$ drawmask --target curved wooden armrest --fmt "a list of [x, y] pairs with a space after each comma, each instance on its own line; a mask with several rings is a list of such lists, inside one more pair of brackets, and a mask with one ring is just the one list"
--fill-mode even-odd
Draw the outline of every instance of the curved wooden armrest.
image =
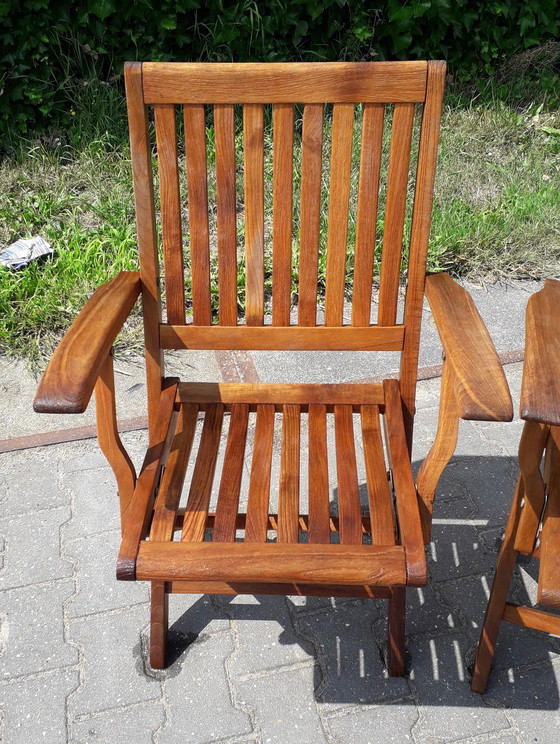
[[469, 294], [446, 273], [426, 277], [426, 294], [443, 346], [445, 354], [453, 373], [453, 380], [460, 419], [498, 421], [511, 421], [513, 417], [513, 406], [508, 384], [495, 348], [486, 328]]
[[139, 272], [121, 272], [112, 280], [101, 286], [94, 292], [65, 335], [55, 351], [39, 385], [34, 402], [34, 411], [48, 413], [81, 413], [86, 409], [102, 366], [118, 333], [139, 295], [141, 286]]
[[526, 314], [525, 353], [521, 397], [520, 415], [523, 419], [556, 426], [560, 426], [560, 281], [546, 280], [544, 288], [529, 298]]

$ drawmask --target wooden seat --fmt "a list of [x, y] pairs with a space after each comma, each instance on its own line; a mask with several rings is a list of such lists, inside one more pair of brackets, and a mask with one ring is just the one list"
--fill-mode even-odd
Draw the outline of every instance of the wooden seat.
[[531, 556], [539, 560], [537, 604], [555, 610], [560, 609], [560, 281], [547, 280], [543, 289], [531, 297], [527, 305], [524, 365], [521, 398], [521, 418], [526, 420], [519, 447], [519, 463], [520, 473], [515, 491], [479, 641], [472, 682], [473, 691], [483, 693], [486, 688], [501, 622], [505, 621], [547, 632], [560, 635], [560, 616], [547, 609], [522, 606], [507, 600], [514, 569], [519, 554]]
[[[57, 349], [37, 392], [35, 410], [74, 412], [84, 411], [95, 386], [99, 441], [118, 479], [123, 537], [117, 562], [117, 578], [152, 582], [151, 664], [164, 666], [169, 592], [304, 594], [380, 597], [389, 599], [389, 673], [404, 673], [404, 588], [427, 581], [424, 541], [429, 536], [433, 496], [439, 475], [454, 450], [458, 418], [511, 419], [511, 399], [496, 352], [468, 295], [446, 275], [424, 277], [445, 69], [443, 62], [378, 63], [224, 64], [129, 63], [125, 70], [141, 272], [122, 273], [95, 292]], [[399, 351], [401, 362], [396, 375], [377, 384], [243, 384], [184, 381], [164, 376], [164, 354], [170, 349]], [[138, 296], [142, 297], [148, 392], [149, 447], [138, 478], [117, 434], [111, 346]], [[434, 445], [415, 486], [410, 462], [423, 296], [425, 289], [446, 353], [440, 422]], [[398, 305], [403, 265], [407, 267], [404, 311]], [[378, 303], [371, 302], [376, 272], [380, 272]], [[403, 247], [407, 214], [410, 218], [410, 245]], [[152, 177], [152, 151], [157, 152], [157, 181]]]

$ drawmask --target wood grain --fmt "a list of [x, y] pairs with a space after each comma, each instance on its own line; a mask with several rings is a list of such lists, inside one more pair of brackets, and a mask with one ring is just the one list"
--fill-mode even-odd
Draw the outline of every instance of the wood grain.
[[177, 151], [176, 114], [173, 104], [162, 104], [154, 107], [158, 164], [161, 218], [165, 275], [165, 296], [168, 322], [175, 324], [185, 324], [185, 297], [180, 194]]
[[206, 142], [205, 114], [203, 105], [184, 105], [185, 146], [188, 194], [190, 249], [191, 265], [193, 322], [197, 325], [209, 325], [211, 321], [209, 235]]
[[105, 364], [114, 341], [139, 296], [141, 286], [138, 272], [121, 272], [115, 278], [96, 289], [68, 330], [54, 353], [38, 386], [33, 405], [35, 411], [41, 413], [81, 413], [86, 410], [97, 380]]
[[273, 290], [272, 321], [275, 326], [290, 326], [292, 260], [293, 158], [294, 124], [294, 107], [290, 104], [276, 104], [273, 109], [273, 271], [272, 282]]
[[202, 327], [192, 326], [173, 326], [162, 324], [160, 328], [160, 339], [161, 347], [167, 349], [189, 348], [194, 349], [253, 349], [280, 350], [284, 349], [301, 350], [356, 350], [401, 351], [404, 339], [404, 326], [385, 327], [375, 326], [364, 328], [346, 326], [342, 328], [332, 328], [321, 326], [310, 328], [298, 326], [278, 327], [238, 326], [234, 328], [223, 326]]
[[267, 530], [269, 526], [268, 511], [269, 506], [270, 486], [275, 413], [274, 406], [268, 405], [258, 405], [257, 410], [255, 434], [249, 488], [245, 529], [245, 542], [266, 542]]
[[378, 406], [361, 406], [360, 414], [368, 493], [369, 510], [371, 521], [372, 544], [389, 545], [395, 544], [395, 527], [393, 515], [392, 499], [387, 476], [387, 469], [383, 452], [383, 445], [381, 434], [379, 411]]
[[560, 281], [547, 280], [543, 289], [531, 296], [528, 302], [526, 314], [525, 353], [521, 397], [520, 418], [560, 426]]
[[144, 94], [148, 103], [290, 103], [297, 102], [310, 103], [327, 101], [337, 103], [404, 101], [423, 101], [425, 96], [427, 62], [399, 62], [351, 63], [345, 62], [321, 63], [214, 63], [210, 65], [202, 63], [144, 63]]
[[354, 438], [352, 411], [351, 406], [336, 405], [334, 409], [336, 456], [338, 491], [338, 503], [340, 522], [340, 544], [362, 544], [361, 518], [361, 508], [357, 476], [357, 468]]
[[292, 404], [283, 406], [282, 429], [282, 446], [280, 468], [280, 481], [278, 501], [278, 543], [298, 543], [299, 537], [299, 495], [300, 473], [300, 406]]
[[483, 322], [469, 294], [446, 273], [426, 277], [426, 295], [441, 339], [445, 354], [453, 371], [455, 390], [461, 418], [472, 420], [511, 421], [513, 417], [513, 407], [508, 385], [495, 348]]
[[264, 119], [263, 106], [256, 104], [246, 104], [243, 109], [244, 153], [245, 246], [246, 275], [245, 300], [247, 326], [258, 326], [263, 324], [264, 306]]
[[237, 227], [235, 141], [234, 106], [216, 104], [214, 108], [216, 176], [218, 266], [219, 320], [222, 325], [233, 326], [237, 324]]
[[326, 544], [330, 543], [330, 497], [328, 471], [327, 430], [326, 405], [310, 405], [308, 416], [308, 430], [309, 434], [308, 449], [308, 482], [309, 504], [309, 543], [319, 543]]

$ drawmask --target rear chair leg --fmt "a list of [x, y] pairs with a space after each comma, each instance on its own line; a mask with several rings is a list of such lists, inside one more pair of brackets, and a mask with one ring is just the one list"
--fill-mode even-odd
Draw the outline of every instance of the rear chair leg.
[[406, 587], [393, 587], [391, 590], [391, 595], [388, 601], [388, 626], [387, 649], [387, 660], [388, 672], [390, 676], [403, 676], [405, 669], [405, 649], [404, 645], [405, 637], [405, 619]]
[[163, 669], [166, 664], [166, 656], [168, 629], [168, 594], [164, 581], [153, 581], [151, 584], [151, 607], [150, 630], [150, 664], [153, 669]]

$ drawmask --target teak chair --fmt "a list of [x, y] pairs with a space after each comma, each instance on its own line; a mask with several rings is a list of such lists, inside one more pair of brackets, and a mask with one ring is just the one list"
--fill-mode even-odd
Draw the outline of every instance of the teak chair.
[[[165, 665], [168, 593], [272, 594], [377, 597], [389, 599], [388, 664], [391, 675], [403, 674], [405, 587], [425, 584], [427, 577], [424, 542], [429, 536], [434, 485], [454, 449], [459, 417], [502, 421], [512, 417], [510, 394], [496, 352], [468, 295], [445, 274], [424, 279], [445, 70], [444, 62], [230, 64], [129, 63], [125, 69], [141, 272], [123, 272], [95, 292], [57, 349], [37, 392], [36, 411], [83, 412], [95, 386], [99, 440], [118, 481], [122, 529], [117, 578], [151, 582], [151, 665]], [[205, 384], [164, 377], [163, 354], [167, 349], [364, 350], [401, 352], [400, 375], [377, 384]], [[149, 447], [138, 479], [116, 431], [111, 346], [138, 296], [142, 295], [148, 394]], [[419, 475], [417, 493], [410, 462], [424, 284], [446, 353], [440, 423], [434, 446]], [[332, 118], [328, 204], [324, 314], [318, 312], [318, 278], [325, 115]], [[175, 107], [183, 110], [188, 211], [189, 301], [193, 322], [186, 323], [180, 162]], [[347, 285], [348, 231], [354, 129], [361, 128], [353, 280]], [[384, 117], [391, 122], [380, 256], [374, 256], [383, 152]], [[256, 417], [246, 513], [240, 513], [240, 491], [249, 420]], [[365, 458], [368, 507], [359, 502], [354, 420]], [[245, 299], [238, 292], [238, 199], [243, 202]], [[209, 507], [225, 413], [230, 419], [214, 512]], [[154, 111], [161, 222], [156, 219], [149, 107]], [[404, 261], [403, 240], [411, 164], [416, 172], [408, 253]], [[301, 417], [308, 417], [308, 483], [300, 483]], [[264, 177], [265, 133], [272, 128], [272, 187], [267, 194]], [[276, 423], [281, 419], [280, 478], [271, 479], [271, 462]], [[236, 167], [236, 104], [242, 104], [243, 164]], [[381, 264], [377, 321], [372, 323], [372, 277], [376, 261]], [[265, 259], [272, 262], [271, 321], [265, 314]], [[158, 232], [162, 233], [166, 321], [162, 320]], [[294, 149], [301, 147], [300, 203], [294, 198]], [[197, 450], [186, 504], [180, 498], [192, 448]], [[216, 225], [209, 217], [208, 171], [216, 183]], [[407, 265], [403, 318], [397, 318], [402, 263]], [[207, 121], [214, 123], [215, 162], [207, 156]], [[412, 149], [416, 105], [423, 107], [416, 150]], [[266, 233], [264, 203], [272, 201], [272, 237]], [[303, 107], [301, 143], [295, 132], [295, 105]], [[329, 462], [327, 441], [332, 419], [336, 454]], [[291, 308], [292, 272], [297, 273], [297, 312]], [[328, 470], [336, 468], [338, 488], [329, 494]], [[351, 322], [344, 323], [345, 295], [352, 299]], [[200, 443], [193, 447], [198, 416], [204, 419]], [[242, 171], [244, 197], [236, 193], [237, 169]], [[299, 246], [299, 260], [294, 270], [293, 242]], [[218, 312], [212, 311], [212, 291], [218, 294]], [[302, 493], [308, 497], [308, 515], [304, 512]]]
[[515, 491], [479, 641], [472, 682], [473, 692], [485, 692], [500, 627], [502, 621], [560, 635], [560, 616], [548, 610], [520, 605], [506, 600], [519, 553], [539, 559], [537, 605], [560, 611], [560, 281], [547, 280], [543, 289], [529, 299], [526, 315], [525, 353], [521, 397], [521, 418], [526, 421], [519, 446], [519, 465], [520, 473]]

